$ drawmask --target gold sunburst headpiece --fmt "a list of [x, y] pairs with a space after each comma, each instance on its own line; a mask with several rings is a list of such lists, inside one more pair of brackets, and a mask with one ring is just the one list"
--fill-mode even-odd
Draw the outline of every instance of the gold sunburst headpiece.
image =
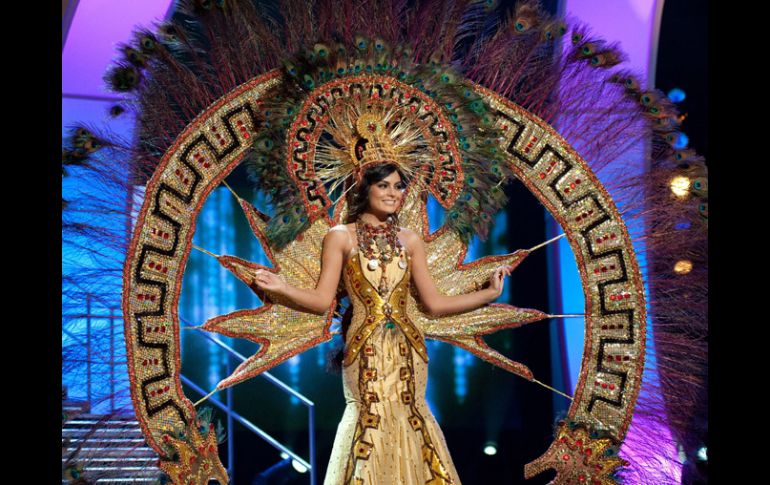
[[320, 179], [331, 184], [330, 192], [346, 181], [350, 181], [341, 196], [360, 182], [366, 169], [376, 164], [394, 164], [414, 182], [420, 183], [419, 177], [414, 177], [426, 155], [426, 144], [417, 126], [407, 122], [400, 110], [391, 106], [352, 103], [343, 108], [329, 111], [330, 120], [326, 128], [328, 136], [320, 138], [316, 150], [316, 172]]

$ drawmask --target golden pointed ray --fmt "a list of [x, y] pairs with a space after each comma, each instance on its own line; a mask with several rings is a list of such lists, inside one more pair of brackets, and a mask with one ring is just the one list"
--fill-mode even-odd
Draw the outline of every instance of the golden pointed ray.
[[260, 345], [259, 351], [241, 364], [233, 373], [218, 384], [216, 389], [221, 390], [253, 377], [310, 348], [331, 339], [332, 335], [329, 331], [332, 321], [331, 312], [327, 311], [324, 315], [318, 315], [275, 304], [268, 303], [254, 310], [242, 310], [210, 319], [202, 326], [203, 330], [214, 332], [231, 337], [247, 339]]

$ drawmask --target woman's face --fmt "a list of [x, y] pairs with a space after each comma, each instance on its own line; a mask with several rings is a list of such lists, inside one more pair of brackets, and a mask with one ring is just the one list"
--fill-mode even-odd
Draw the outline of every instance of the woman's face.
[[369, 210], [373, 212], [392, 214], [399, 208], [402, 201], [403, 193], [406, 187], [397, 171], [395, 171], [380, 181], [370, 185], [368, 200]]

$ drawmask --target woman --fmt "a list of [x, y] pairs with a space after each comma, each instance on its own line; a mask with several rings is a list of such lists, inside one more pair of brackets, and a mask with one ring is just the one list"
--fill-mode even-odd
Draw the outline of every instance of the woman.
[[422, 238], [412, 230], [398, 227], [396, 214], [403, 200], [406, 179], [396, 165], [384, 162], [368, 165], [355, 193], [348, 199], [348, 224], [334, 226], [324, 238], [321, 275], [315, 289], [305, 290], [288, 285], [277, 275], [268, 271], [257, 271], [254, 283], [262, 289], [280, 294], [310, 311], [321, 313], [327, 310], [334, 298], [341, 273], [353, 308], [352, 320], [347, 328], [343, 328], [345, 347], [343, 362], [343, 383], [347, 406], [338, 429], [324, 483], [330, 485], [345, 483], [383, 485], [390, 483], [423, 484], [460, 483], [442, 433], [424, 399], [427, 376], [427, 354], [422, 333], [406, 316], [404, 309], [411, 282], [416, 286], [421, 304], [430, 316], [468, 311], [492, 302], [503, 292], [503, 279], [512, 269], [501, 265], [491, 276], [487, 287], [475, 292], [448, 297], [439, 293], [429, 273]]

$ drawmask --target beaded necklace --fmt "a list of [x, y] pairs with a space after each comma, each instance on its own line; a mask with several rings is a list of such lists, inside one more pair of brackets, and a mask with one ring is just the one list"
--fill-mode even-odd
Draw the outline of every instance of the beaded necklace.
[[[386, 265], [393, 260], [395, 256], [399, 256], [399, 267], [404, 270], [407, 266], [403, 248], [397, 236], [398, 229], [393, 220], [392, 216], [388, 216], [386, 224], [379, 226], [374, 226], [365, 222], [359, 217], [356, 221], [356, 232], [360, 251], [364, 254], [368, 261], [367, 268], [371, 271], [377, 270], [378, 265], [382, 270], [380, 281], [377, 290], [382, 297], [388, 295], [389, 289], [386, 278]], [[373, 247], [377, 247], [377, 255]]]

